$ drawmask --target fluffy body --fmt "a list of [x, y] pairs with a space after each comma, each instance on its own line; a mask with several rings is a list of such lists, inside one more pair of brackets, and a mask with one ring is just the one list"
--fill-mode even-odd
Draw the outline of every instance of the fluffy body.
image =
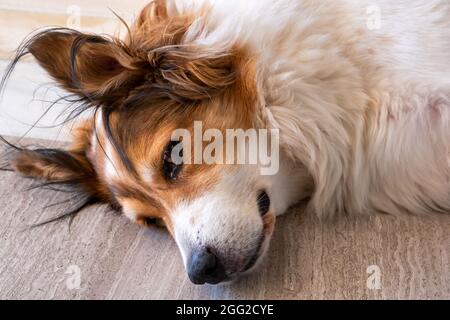
[[[85, 98], [86, 91], [99, 107], [95, 120], [83, 125], [75, 153], [91, 172], [88, 190], [103, 201], [117, 204], [129, 218], [144, 225], [150, 216], [163, 219], [179, 246], [185, 263], [189, 264], [191, 252], [199, 247], [208, 248], [223, 262], [229, 279], [245, 271], [266, 250], [276, 217], [298, 201], [309, 199], [308, 208], [322, 218], [332, 218], [342, 214], [401, 213], [425, 214], [450, 212], [450, 2], [443, 0], [376, 1], [258, 0], [167, 0], [154, 2], [143, 11], [124, 46], [106, 41], [89, 42], [88, 51], [80, 53], [77, 61], [81, 88], [68, 81], [65, 61], [70, 55], [60, 57], [58, 68], [48, 65], [48, 47], [60, 45], [64, 50], [71, 41], [70, 35], [57, 35], [56, 40], [37, 39], [31, 46], [31, 50], [43, 67], [68, 90]], [[280, 129], [281, 165], [277, 176], [261, 177], [257, 166], [186, 166], [178, 183], [169, 184], [162, 179], [159, 166], [161, 151], [170, 139], [170, 132], [178, 128], [190, 128], [194, 120], [202, 120], [205, 128], [235, 128]], [[16, 169], [29, 176], [57, 180], [68, 176], [57, 172], [50, 158], [27, 152], [16, 161]], [[105, 129], [105, 106], [128, 106], [130, 101], [139, 101], [139, 111], [119, 112], [106, 116], [112, 133]], [[272, 200], [269, 212], [261, 219], [256, 199], [259, 190], [266, 190]], [[115, 55], [106, 58], [95, 51], [98, 45], [111, 46]], [[108, 135], [115, 137], [128, 157], [126, 162]], [[85, 72], [94, 66], [107, 66], [107, 71]], [[103, 63], [83, 62], [83, 54]], [[150, 65], [155, 74], [142, 74]], [[160, 99], [148, 100], [151, 92]]]

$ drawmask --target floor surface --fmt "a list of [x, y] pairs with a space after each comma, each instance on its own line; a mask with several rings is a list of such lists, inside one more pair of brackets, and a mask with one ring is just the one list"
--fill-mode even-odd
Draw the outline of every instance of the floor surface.
[[70, 230], [66, 221], [32, 229], [27, 227], [63, 212], [67, 204], [44, 209], [48, 205], [63, 201], [68, 195], [42, 190], [27, 190], [34, 182], [11, 173], [0, 171], [0, 299], [106, 299], [232, 299], [236, 298], [249, 299], [426, 299], [450, 299], [450, 214], [427, 217], [396, 217], [381, 215], [368, 218], [344, 218], [332, 223], [323, 223], [295, 208], [279, 219], [269, 254], [260, 268], [251, 275], [233, 283], [220, 286], [195, 286], [188, 281], [176, 244], [164, 230], [141, 228], [130, 223], [123, 217], [102, 206], [86, 209], [74, 220]]

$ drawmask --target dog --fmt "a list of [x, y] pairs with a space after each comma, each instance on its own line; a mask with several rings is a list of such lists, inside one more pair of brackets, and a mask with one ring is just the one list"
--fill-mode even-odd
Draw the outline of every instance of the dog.
[[[189, 279], [196, 284], [217, 284], [232, 280], [256, 268], [267, 250], [277, 216], [298, 202], [307, 201], [307, 209], [325, 220], [348, 214], [426, 214], [450, 212], [450, 4], [444, 0], [373, 1], [261, 0], [155, 0], [144, 8], [123, 39], [83, 33], [63, 28], [47, 29], [32, 36], [21, 47], [7, 75], [21, 56], [29, 53], [68, 94], [67, 100], [77, 103], [69, 118], [79, 120], [69, 149], [35, 149], [13, 146], [12, 168], [20, 174], [43, 181], [44, 185], [75, 186], [87, 199], [79, 209], [97, 202], [109, 204], [140, 225], [149, 226], [160, 220], [178, 244]], [[174, 148], [184, 158], [190, 152], [183, 139], [173, 140], [172, 133], [181, 127], [191, 133], [197, 120], [203, 129], [223, 133], [229, 129], [279, 130], [279, 167], [275, 175], [261, 175], [260, 164], [181, 163], [174, 160]], [[89, 116], [77, 118], [85, 111]]]

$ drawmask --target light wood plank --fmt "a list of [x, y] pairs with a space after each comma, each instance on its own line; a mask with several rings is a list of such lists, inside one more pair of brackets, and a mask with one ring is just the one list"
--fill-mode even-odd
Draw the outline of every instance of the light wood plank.
[[[194, 286], [187, 279], [177, 247], [166, 232], [158, 229], [146, 230], [129, 223], [126, 219], [100, 206], [85, 210], [74, 220], [70, 232], [66, 223], [57, 223], [34, 229], [23, 229], [28, 225], [59, 213], [68, 206], [42, 209], [47, 205], [64, 199], [65, 195], [43, 190], [25, 191], [33, 182], [3, 171], [0, 175], [0, 298], [7, 299], [221, 299], [267, 299], [450, 299], [450, 214], [427, 217], [395, 217], [382, 215], [366, 218], [343, 218], [333, 222], [320, 222], [315, 217], [304, 214], [301, 207], [292, 209], [289, 214], [278, 219], [275, 235], [267, 258], [256, 272], [234, 283], [218, 286]], [[70, 265], [78, 265], [81, 271], [81, 289], [69, 290], [65, 283], [69, 277], [65, 272]], [[366, 285], [369, 265], [378, 265], [381, 270], [381, 290], [369, 290]]]

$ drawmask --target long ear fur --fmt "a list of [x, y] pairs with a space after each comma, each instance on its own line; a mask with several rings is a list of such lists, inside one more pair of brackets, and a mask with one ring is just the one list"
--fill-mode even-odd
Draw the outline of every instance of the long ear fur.
[[125, 40], [81, 33], [77, 31], [64, 28], [54, 28], [38, 33], [24, 44], [15, 61], [27, 53], [31, 53], [41, 65], [61, 87], [75, 95], [87, 106], [99, 106], [116, 109], [133, 105], [136, 99], [169, 99], [177, 102], [190, 104], [204, 99], [210, 99], [235, 82], [236, 78], [236, 64], [235, 53], [232, 49], [225, 52], [186, 42], [186, 34], [194, 20], [194, 16], [184, 15], [170, 16], [163, 1], [158, 0], [151, 3], [144, 9]]
[[65, 29], [50, 29], [35, 36], [29, 44], [28, 50], [37, 60], [42, 67], [66, 90], [79, 96], [89, 103], [110, 107], [119, 103], [128, 96], [130, 89], [142, 82], [142, 74], [145, 70], [139, 69], [139, 65], [123, 43], [98, 36], [83, 34], [76, 31]]
[[0, 140], [6, 144], [7, 148], [5, 152], [2, 152], [2, 157], [5, 161], [0, 169], [10, 171], [10, 167], [24, 176], [36, 179], [37, 183], [32, 188], [42, 188], [56, 191], [60, 191], [71, 194], [69, 199], [63, 202], [54, 204], [52, 206], [64, 203], [69, 203], [73, 206], [70, 210], [50, 219], [33, 226], [39, 226], [56, 221], [69, 218], [71, 222], [75, 216], [85, 208], [96, 203], [107, 203], [116, 210], [120, 210], [120, 207], [114, 199], [106, 186], [102, 183], [89, 159], [88, 154], [92, 134], [94, 129], [92, 121], [86, 121], [77, 127], [74, 133], [74, 143], [69, 150], [41, 148], [23, 148], [15, 145], [9, 142], [0, 136]]
[[100, 202], [111, 202], [112, 200], [108, 189], [100, 181], [95, 170], [88, 157], [87, 152], [90, 147], [90, 138], [93, 129], [89, 120], [77, 128], [74, 137], [74, 143], [69, 150], [41, 148], [23, 148], [15, 147], [10, 157], [10, 163], [15, 171], [26, 177], [34, 178], [42, 182], [42, 185], [74, 187], [90, 198]]

